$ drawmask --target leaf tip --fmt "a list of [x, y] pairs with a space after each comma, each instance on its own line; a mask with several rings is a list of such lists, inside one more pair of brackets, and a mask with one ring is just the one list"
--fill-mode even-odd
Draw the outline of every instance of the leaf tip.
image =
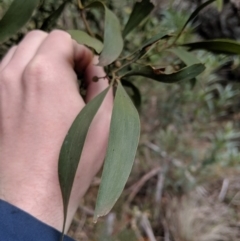
[[110, 206], [104, 207], [98, 206], [98, 204], [94, 213], [93, 222], [96, 223], [97, 223], [98, 219], [101, 217], [103, 217], [107, 215], [110, 211], [114, 205], [118, 198], [116, 198], [116, 201], [115, 199], [114, 204], [110, 204]]
[[110, 210], [107, 210], [107, 211], [99, 213], [100, 212], [95, 212], [94, 215], [93, 219], [93, 223], [96, 224], [99, 218], [105, 216], [109, 213]]
[[94, 215], [93, 219], [93, 223], [96, 224], [98, 220], [99, 216], [98, 215]]

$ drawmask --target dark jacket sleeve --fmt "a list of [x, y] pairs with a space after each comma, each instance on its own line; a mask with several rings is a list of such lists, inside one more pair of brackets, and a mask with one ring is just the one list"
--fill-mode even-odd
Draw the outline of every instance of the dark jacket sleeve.
[[[61, 236], [60, 232], [38, 220], [29, 214], [10, 204], [4, 201], [0, 200], [0, 241], [59, 241]], [[70, 237], [65, 236], [64, 241], [74, 241]]]

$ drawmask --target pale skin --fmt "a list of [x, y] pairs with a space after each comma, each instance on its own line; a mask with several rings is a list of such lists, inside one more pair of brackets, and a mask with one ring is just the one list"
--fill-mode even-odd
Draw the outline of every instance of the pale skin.
[[[87, 103], [108, 86], [108, 79], [102, 79], [97, 82], [91, 81], [94, 76], [101, 77], [105, 76], [103, 69], [93, 64], [93, 55], [90, 50], [72, 40], [66, 32], [56, 30], [48, 34], [41, 31], [33, 31], [27, 34], [19, 45], [12, 47], [0, 63], [0, 198], [16, 206], [32, 215], [43, 222], [61, 231], [63, 220], [63, 206], [57, 171], [59, 152], [66, 134], [76, 116]], [[90, 185], [92, 180], [102, 165], [107, 146], [113, 99], [112, 93], [110, 90], [94, 119], [89, 131], [75, 179], [70, 200], [67, 224], [68, 228], [81, 199]], [[79, 93], [76, 73], [83, 74], [87, 85], [87, 92], [85, 101]]]

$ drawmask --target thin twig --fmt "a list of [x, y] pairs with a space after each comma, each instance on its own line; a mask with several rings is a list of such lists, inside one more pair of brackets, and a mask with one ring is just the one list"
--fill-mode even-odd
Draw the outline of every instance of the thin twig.
[[160, 206], [163, 193], [164, 184], [165, 180], [166, 174], [169, 168], [169, 160], [166, 158], [165, 157], [164, 165], [161, 171], [159, 171], [158, 177], [158, 181], [156, 186], [155, 201], [154, 219], [157, 220], [158, 220], [160, 212]]
[[111, 237], [113, 233], [114, 229], [114, 226], [116, 218], [116, 214], [115, 213], [111, 213], [107, 216], [106, 225], [106, 232], [108, 237]]
[[149, 240], [150, 241], [157, 241], [154, 234], [150, 223], [146, 214], [143, 214], [141, 218], [141, 225], [145, 232]]
[[218, 199], [220, 202], [223, 202], [227, 193], [229, 185], [229, 179], [225, 178], [223, 181], [221, 190], [219, 194]]
[[169, 228], [167, 224], [167, 220], [166, 222], [165, 218], [163, 218], [163, 222], [162, 222], [164, 230], [164, 241], [170, 241], [170, 235]]
[[79, 207], [85, 214], [90, 216], [94, 216], [94, 210], [93, 210], [82, 205], [79, 205]]
[[150, 142], [147, 142], [143, 144], [148, 147], [150, 149], [156, 152], [157, 153], [159, 153], [162, 158], [166, 158], [173, 164], [177, 167], [183, 167], [182, 161], [181, 161], [178, 159], [176, 159], [168, 155], [166, 151], [161, 150], [160, 147]]
[[84, 10], [80, 10], [80, 14], [82, 19], [87, 32], [90, 36], [95, 37], [94, 33], [92, 32], [89, 25], [87, 20], [86, 19], [85, 11]]
[[78, 225], [76, 229], [73, 234], [73, 238], [77, 240], [78, 240], [80, 235], [79, 234], [83, 235], [82, 234], [83, 228], [85, 224], [87, 219], [87, 215], [86, 214], [82, 214], [84, 215], [81, 215], [81, 220], [78, 221]]
[[83, 10], [82, 9], [84, 8], [82, 3], [81, 0], [78, 0], [78, 5], [79, 9]]
[[129, 188], [129, 190], [133, 190], [132, 191], [128, 198], [127, 202], [130, 203], [134, 198], [146, 182], [152, 178], [153, 177], [157, 175], [161, 169], [161, 167], [157, 167], [153, 169], [147, 173], [138, 181]]
[[160, 206], [162, 197], [163, 189], [165, 178], [165, 172], [163, 171], [159, 171], [158, 177], [158, 181], [156, 187], [155, 199], [154, 216], [154, 220], [156, 220], [157, 221], [159, 217], [160, 211]]
[[156, 144], [150, 142], [146, 142], [145, 144], [144, 142], [145, 146], [146, 146], [150, 149], [160, 154], [162, 156], [160, 157], [166, 158], [167, 157], [167, 153], [166, 152], [161, 150]]
[[160, 171], [158, 175], [158, 180], [156, 188], [155, 199], [156, 204], [161, 202], [162, 195], [163, 191], [163, 189], [165, 178], [165, 172]]
[[136, 219], [134, 219], [136, 218], [132, 219], [131, 223], [131, 227], [134, 232], [136, 236], [138, 241], [144, 241], [144, 239], [141, 234], [140, 229], [139, 231], [138, 227], [136, 223]]
[[[240, 192], [237, 192], [233, 197], [229, 203], [228, 206], [232, 205], [233, 203], [234, 205], [234, 201], [236, 197], [240, 194]], [[239, 202], [238, 203], [239, 205]]]

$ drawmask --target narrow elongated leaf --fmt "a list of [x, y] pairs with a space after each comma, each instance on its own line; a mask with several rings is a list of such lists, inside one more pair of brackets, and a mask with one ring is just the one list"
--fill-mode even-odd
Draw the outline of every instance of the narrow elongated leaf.
[[182, 69], [176, 72], [169, 74], [164, 73], [161, 69], [156, 69], [150, 66], [139, 66], [136, 68], [126, 73], [124, 77], [133, 76], [143, 76], [160, 82], [167, 83], [173, 83], [185, 80], [190, 80], [194, 78], [204, 71], [205, 67], [203, 64], [196, 64], [189, 66]]
[[190, 16], [187, 21], [183, 27], [183, 30], [187, 25], [187, 24], [191, 22], [193, 20], [194, 20], [197, 15], [206, 7], [210, 4], [214, 2], [215, 1], [217, 0], [210, 0], [208, 1], [207, 1], [199, 6]]
[[166, 39], [170, 37], [167, 33], [161, 32], [163, 33], [160, 33], [154, 36], [145, 42], [138, 51], [138, 58], [139, 58], [146, 54], [152, 45], [153, 45], [161, 40]]
[[228, 54], [232, 55], [233, 54], [240, 55], [240, 42], [234, 41], [235, 40], [221, 39], [217, 39], [213, 40], [205, 41], [190, 43], [184, 44], [183, 46], [189, 47], [191, 51], [192, 50], [201, 49], [217, 53]]
[[149, 15], [152, 10], [153, 10], [154, 6], [150, 1], [151, 0], [143, 0], [140, 2], [136, 2], [133, 8], [132, 12], [128, 21], [123, 31], [123, 37], [125, 37], [135, 28]]
[[135, 52], [128, 57], [127, 58], [131, 59], [133, 62], [141, 58], [142, 57], [150, 50], [151, 46], [152, 46], [161, 40], [166, 39], [170, 37], [167, 33], [163, 32], [164, 33], [160, 33], [154, 36], [148, 40]]
[[13, 35], [23, 27], [28, 21], [32, 15], [34, 10], [38, 5], [40, 1], [41, 0], [14, 0], [7, 11], [3, 17], [0, 21], [0, 43], [5, 41], [5, 40]]
[[217, 0], [210, 0], [208, 1], [207, 1], [199, 6], [190, 16], [186, 22], [177, 36], [176, 39], [177, 40], [180, 36], [188, 24], [197, 17], [198, 14], [206, 7], [210, 4], [214, 2], [215, 1]]
[[121, 27], [118, 19], [114, 13], [106, 7], [104, 3], [100, 2], [96, 1], [98, 2], [94, 2], [87, 6], [87, 8], [100, 8], [104, 10], [105, 14], [104, 38], [104, 46], [101, 54], [99, 58], [99, 63], [98, 65], [102, 66], [106, 66], [112, 63], [113, 62], [118, 58], [122, 51], [123, 47], [123, 40], [121, 32]]
[[223, 0], [217, 0], [217, 7], [219, 12], [221, 12], [223, 8]]
[[162, 32], [158, 34], [153, 36], [153, 37], [148, 40], [142, 45], [140, 49], [141, 49], [141, 50], [150, 46], [161, 40], [166, 39], [170, 37], [170, 35], [165, 32]]
[[100, 53], [102, 51], [103, 47], [103, 43], [97, 39], [92, 37], [85, 32], [80, 30], [68, 30], [68, 32], [74, 40], [75, 40], [80, 44], [82, 44], [92, 48], [98, 53]]
[[91, 123], [94, 117], [102, 103], [109, 89], [108, 88], [101, 93], [86, 105], [77, 116], [69, 130], [67, 135], [62, 145], [59, 158], [58, 169], [59, 180], [62, 194], [64, 209], [64, 225], [63, 230], [65, 229], [65, 225], [67, 213], [68, 205], [73, 183], [82, 152], [85, 140]]
[[69, 3], [69, 1], [64, 1], [54, 12], [50, 14], [50, 16], [45, 19], [40, 29], [44, 31], [50, 30], [54, 26], [64, 10], [67, 3]]
[[192, 53], [188, 51], [183, 48], [179, 47], [175, 48], [168, 50], [180, 58], [185, 64], [189, 66], [189, 65], [196, 64], [200, 63], [200, 62], [196, 57], [196, 56], [192, 54]]
[[103, 171], [101, 184], [99, 190], [96, 206], [94, 218], [95, 220], [99, 217], [107, 214], [113, 206], [119, 197], [123, 190], [131, 171], [133, 164], [138, 144], [140, 132], [140, 123], [138, 113], [132, 102], [124, 89], [120, 83], [119, 83], [115, 97], [110, 130], [109, 142]]
[[[188, 51], [183, 48], [178, 47], [176, 48], [168, 50], [173, 53], [177, 56], [188, 66], [192, 65], [193, 64], [197, 64], [201, 62], [192, 54], [192, 53]], [[190, 80], [190, 81], [192, 88], [196, 85], [197, 79], [198, 78], [194, 78]]]

